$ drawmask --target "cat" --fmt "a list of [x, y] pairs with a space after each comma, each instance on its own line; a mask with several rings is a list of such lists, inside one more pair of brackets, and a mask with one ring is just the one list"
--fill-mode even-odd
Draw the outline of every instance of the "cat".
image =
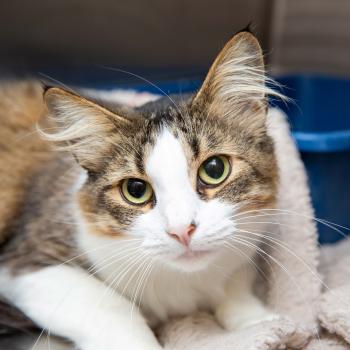
[[[262, 52], [256, 37], [245, 31], [237, 34], [227, 43], [212, 65], [200, 89], [191, 96], [169, 96], [133, 109], [105, 104], [58, 87], [45, 88], [43, 105], [38, 87], [16, 88], [1, 106], [1, 119], [5, 126], [4, 133], [24, 118], [28, 125], [18, 127], [9, 140], [1, 144], [1, 158], [12, 159], [14, 165], [7, 167], [3, 159], [0, 180], [7, 185], [3, 187], [4, 196], [15, 200], [1, 209], [6, 215], [2, 214], [0, 264], [0, 294], [2, 299], [20, 310], [38, 326], [73, 342], [80, 350], [113, 349], [154, 350], [162, 348], [151, 329], [175, 316], [184, 316], [200, 310], [212, 312], [224, 329], [233, 330], [277, 316], [252, 292], [256, 274], [254, 262], [259, 244], [259, 236], [253, 233], [262, 226], [249, 222], [252, 213], [262, 208], [274, 208], [278, 183], [278, 173], [273, 142], [266, 131], [267, 95], [280, 95], [267, 86]], [[37, 101], [39, 107], [34, 112], [26, 108], [27, 101]], [[30, 128], [38, 120], [40, 125], [39, 133], [29, 133]]]

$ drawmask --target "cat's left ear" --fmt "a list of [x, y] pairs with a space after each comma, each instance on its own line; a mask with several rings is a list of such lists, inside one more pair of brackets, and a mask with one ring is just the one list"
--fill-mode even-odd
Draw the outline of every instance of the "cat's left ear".
[[50, 114], [54, 118], [55, 125], [47, 131], [42, 130], [42, 134], [47, 140], [52, 141], [73, 154], [82, 167], [92, 172], [98, 171], [104, 162], [104, 157], [108, 151], [112, 144], [111, 135], [117, 135], [130, 128], [133, 123], [128, 118], [118, 115], [99, 105], [94, 102], [57, 87], [45, 89], [44, 98]]
[[250, 32], [240, 32], [233, 37], [225, 46], [215, 60], [210, 69], [202, 86], [194, 98], [192, 103], [204, 106], [208, 109], [210, 114], [217, 116], [231, 117], [235, 115], [241, 115], [248, 110], [265, 112], [267, 104], [267, 95], [273, 91], [266, 86], [266, 80], [263, 56], [261, 48], [256, 38]]

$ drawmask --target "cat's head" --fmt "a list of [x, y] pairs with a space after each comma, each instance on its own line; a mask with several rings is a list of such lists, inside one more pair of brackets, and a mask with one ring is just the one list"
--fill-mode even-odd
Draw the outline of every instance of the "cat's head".
[[188, 98], [177, 98], [167, 97], [130, 112], [122, 109], [117, 111], [106, 108], [91, 101], [58, 88], [51, 88], [46, 91], [45, 98], [50, 111], [58, 123], [58, 131], [46, 136], [53, 141], [65, 143], [78, 162], [86, 171], [88, 175], [78, 194], [78, 203], [89, 234], [102, 241], [117, 241], [133, 240], [139, 247], [138, 254], [154, 257], [181, 269], [190, 270], [203, 268], [216, 256], [230, 245], [235, 245], [233, 239], [236, 234], [245, 235], [239, 225], [239, 219], [242, 212], [273, 206], [276, 197], [277, 169], [273, 143], [266, 131], [267, 95], [273, 93], [266, 85], [262, 53], [258, 42], [250, 33], [242, 32], [229, 41], [214, 62], [202, 86], [197, 93]]

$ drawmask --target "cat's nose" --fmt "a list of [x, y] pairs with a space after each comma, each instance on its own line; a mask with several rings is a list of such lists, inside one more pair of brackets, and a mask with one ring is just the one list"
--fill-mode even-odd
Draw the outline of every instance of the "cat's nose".
[[169, 236], [185, 246], [189, 246], [189, 245], [191, 238], [191, 237], [194, 233], [196, 229], [196, 227], [194, 224], [190, 224], [188, 227], [183, 230], [178, 230], [170, 232], [168, 232]]

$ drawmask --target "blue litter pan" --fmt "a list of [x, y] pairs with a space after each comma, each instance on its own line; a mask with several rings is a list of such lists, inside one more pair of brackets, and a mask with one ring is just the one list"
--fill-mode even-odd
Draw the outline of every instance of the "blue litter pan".
[[280, 104], [279, 107], [285, 111], [289, 118], [294, 136], [306, 167], [308, 174], [312, 197], [317, 217], [345, 227], [336, 226], [336, 231], [326, 224], [318, 223], [320, 243], [332, 243], [342, 238], [342, 233], [348, 234], [350, 226], [350, 186], [349, 182], [350, 170], [350, 80], [336, 78], [301, 75], [281, 78], [279, 82], [285, 86], [284, 93], [293, 99], [294, 103], [286, 105]]

